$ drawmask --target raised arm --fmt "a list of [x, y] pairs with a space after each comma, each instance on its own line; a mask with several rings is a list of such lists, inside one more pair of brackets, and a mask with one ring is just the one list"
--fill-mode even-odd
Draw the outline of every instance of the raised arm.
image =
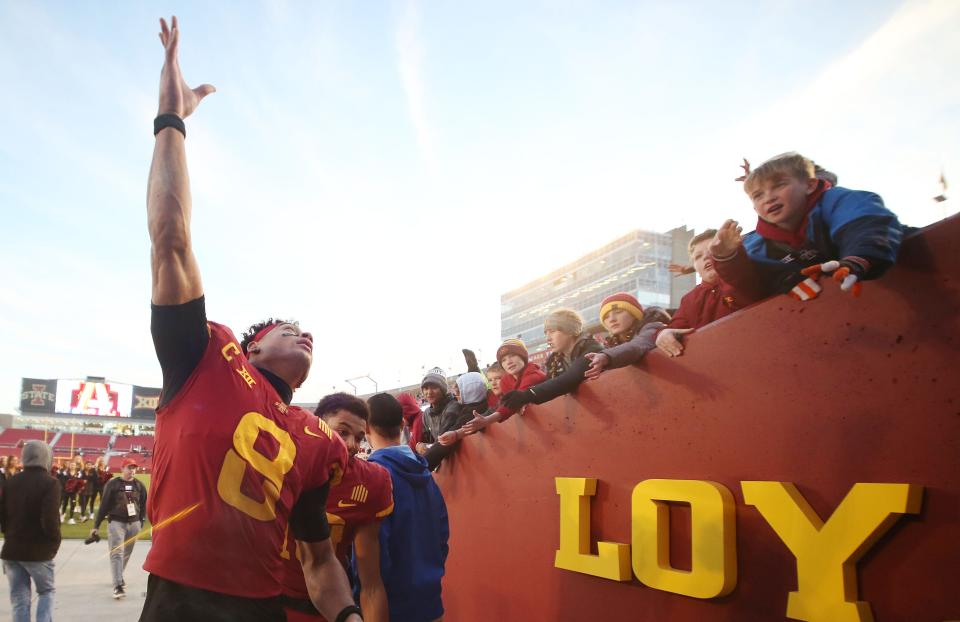
[[[183, 133], [173, 126], [166, 126], [157, 133], [147, 192], [148, 229], [151, 241], [152, 300], [155, 305], [170, 305], [181, 304], [200, 297], [203, 293], [198, 265], [192, 250], [190, 232], [191, 202]], [[169, 28], [165, 20], [160, 19], [161, 31], [159, 35], [165, 51], [165, 61], [161, 72], [158, 117], [171, 119], [162, 115], [174, 115], [182, 120], [191, 114], [204, 97], [215, 90], [213, 86], [205, 84], [193, 89], [188, 87], [182, 76], [178, 61], [179, 28], [177, 19], [174, 15]]]

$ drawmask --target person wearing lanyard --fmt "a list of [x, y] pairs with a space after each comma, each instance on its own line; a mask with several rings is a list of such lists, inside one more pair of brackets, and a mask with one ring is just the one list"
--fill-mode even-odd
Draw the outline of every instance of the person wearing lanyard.
[[98, 535], [98, 528], [104, 518], [108, 518], [108, 544], [110, 548], [110, 562], [114, 588], [113, 595], [115, 599], [123, 598], [125, 594], [125, 583], [123, 577], [123, 572], [128, 562], [138, 535], [141, 529], [146, 507], [147, 491], [143, 483], [134, 477], [138, 465], [133, 459], [126, 459], [123, 463], [121, 476], [110, 480], [105, 486], [102, 494], [100, 506], [96, 514], [91, 536]]

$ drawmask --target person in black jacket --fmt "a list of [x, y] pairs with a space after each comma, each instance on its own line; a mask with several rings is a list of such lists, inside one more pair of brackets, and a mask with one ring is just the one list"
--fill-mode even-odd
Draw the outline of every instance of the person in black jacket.
[[459, 376], [456, 382], [459, 390], [459, 408], [455, 415], [450, 411], [441, 423], [443, 431], [440, 435], [437, 442], [428, 449], [424, 456], [427, 460], [429, 469], [436, 470], [440, 465], [442, 460], [453, 452], [465, 434], [459, 430], [477, 415], [485, 415], [490, 409], [487, 400], [487, 389], [481, 373], [471, 371]]
[[138, 465], [134, 460], [128, 459], [123, 462], [121, 477], [111, 479], [104, 487], [100, 506], [96, 513], [91, 536], [98, 535], [98, 528], [104, 518], [108, 518], [108, 542], [110, 550], [110, 562], [114, 587], [113, 595], [116, 600], [125, 596], [125, 584], [123, 574], [142, 526], [146, 510], [147, 490], [143, 483], [134, 477]]
[[31, 439], [25, 443], [22, 454], [23, 471], [9, 477], [0, 496], [0, 528], [5, 536], [0, 556], [9, 583], [13, 620], [29, 620], [31, 604], [31, 579], [35, 584], [38, 597], [36, 621], [49, 622], [52, 618], [54, 590], [54, 562], [61, 540], [59, 515], [60, 497], [60, 484], [50, 473], [53, 452], [45, 442]]
[[423, 433], [421, 442], [417, 443], [415, 451], [421, 455], [425, 455], [432, 445], [438, 440], [439, 436], [450, 429], [451, 421], [458, 419], [460, 411], [459, 403], [448, 391], [447, 379], [440, 368], [432, 368], [424, 377], [421, 383], [421, 390], [424, 398], [429, 404], [423, 415]]

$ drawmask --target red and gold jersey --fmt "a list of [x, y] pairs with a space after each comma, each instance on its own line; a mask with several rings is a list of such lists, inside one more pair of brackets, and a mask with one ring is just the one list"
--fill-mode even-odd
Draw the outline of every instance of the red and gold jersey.
[[[346, 566], [357, 530], [361, 526], [377, 521], [393, 512], [392, 480], [388, 471], [379, 465], [357, 458], [351, 458], [340, 482], [331, 488], [327, 503], [327, 518], [331, 528], [331, 541], [335, 548], [336, 556], [341, 563]], [[308, 595], [300, 563], [297, 558], [296, 543], [292, 534], [288, 534], [285, 548], [280, 553], [285, 562], [285, 575], [283, 593], [293, 597], [307, 599]]]
[[153, 528], [153, 543], [144, 566], [147, 571], [174, 582], [219, 593], [251, 598], [269, 597], [280, 594], [284, 568], [277, 553], [284, 545], [289, 514], [301, 492], [339, 481], [348, 457], [344, 443], [324, 422], [301, 408], [285, 405], [271, 384], [246, 358], [232, 332], [222, 325], [208, 322], [209, 340], [205, 353], [191, 376], [170, 402], [157, 411], [156, 440], [148, 512]]

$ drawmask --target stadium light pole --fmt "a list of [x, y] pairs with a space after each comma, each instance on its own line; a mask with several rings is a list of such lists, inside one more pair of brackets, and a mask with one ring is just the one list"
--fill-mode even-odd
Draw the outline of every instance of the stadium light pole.
[[364, 379], [368, 380], [373, 383], [374, 387], [374, 393], [379, 393], [378, 385], [377, 381], [368, 374], [365, 375], [359, 376], [351, 378], [345, 380], [353, 389], [355, 396], [357, 393], [357, 387], [352, 381]]

